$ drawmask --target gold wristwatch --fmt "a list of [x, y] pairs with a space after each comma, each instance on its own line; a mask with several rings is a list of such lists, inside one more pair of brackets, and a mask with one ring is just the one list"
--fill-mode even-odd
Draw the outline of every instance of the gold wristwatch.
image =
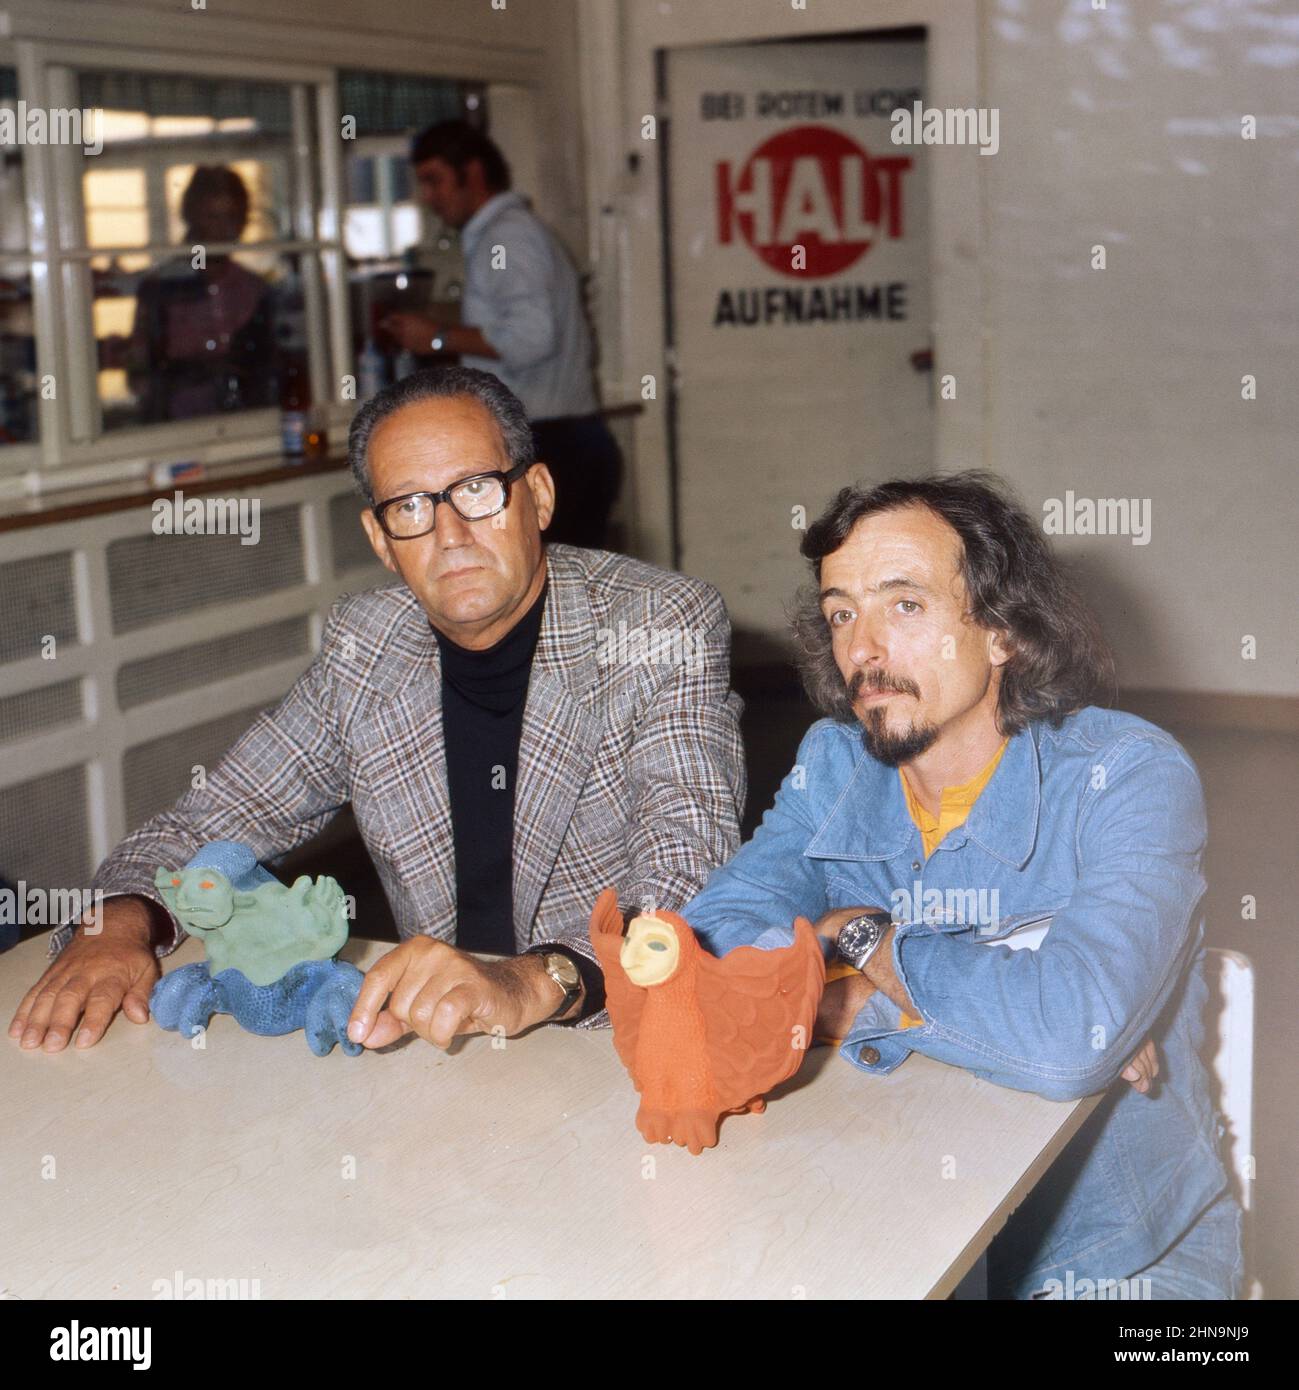
[[557, 951], [551, 951], [541, 955], [543, 969], [565, 993], [554, 1011], [545, 1021], [550, 1022], [559, 1018], [569, 1010], [581, 993], [582, 979], [577, 966], [568, 955]]

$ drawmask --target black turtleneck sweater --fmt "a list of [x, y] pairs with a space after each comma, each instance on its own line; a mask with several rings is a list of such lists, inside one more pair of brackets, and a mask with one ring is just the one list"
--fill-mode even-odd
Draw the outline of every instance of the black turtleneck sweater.
[[463, 648], [435, 629], [441, 659], [443, 728], [456, 867], [457, 925], [456, 945], [465, 951], [515, 955], [512, 893], [513, 817], [518, 755], [526, 697], [548, 589], [548, 580], [532, 607], [499, 642], [479, 652]]

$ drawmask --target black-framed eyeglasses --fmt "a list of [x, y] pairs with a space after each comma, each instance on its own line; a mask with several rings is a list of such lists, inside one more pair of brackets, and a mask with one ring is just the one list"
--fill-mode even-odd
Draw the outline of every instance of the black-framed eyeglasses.
[[527, 471], [528, 463], [521, 463], [507, 472], [494, 471], [478, 474], [459, 480], [441, 492], [415, 492], [388, 499], [371, 508], [386, 535], [393, 539], [413, 539], [434, 531], [437, 503], [448, 502], [460, 517], [467, 521], [481, 520], [501, 512], [509, 500], [510, 485]]

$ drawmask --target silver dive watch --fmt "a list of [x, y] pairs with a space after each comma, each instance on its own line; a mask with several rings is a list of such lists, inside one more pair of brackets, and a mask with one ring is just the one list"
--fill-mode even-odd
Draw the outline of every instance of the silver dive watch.
[[879, 948], [888, 930], [894, 925], [891, 915], [882, 909], [870, 909], [850, 919], [839, 932], [836, 943], [836, 957], [860, 972]]

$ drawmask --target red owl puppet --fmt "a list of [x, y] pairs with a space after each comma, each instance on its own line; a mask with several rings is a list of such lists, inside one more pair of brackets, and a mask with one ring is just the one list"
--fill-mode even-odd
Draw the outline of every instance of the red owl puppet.
[[671, 912], [633, 918], [625, 936], [615, 891], [607, 888], [598, 899], [588, 928], [603, 974], [615, 1045], [642, 1099], [635, 1123], [647, 1142], [683, 1144], [693, 1155], [717, 1144], [719, 1121], [728, 1114], [763, 1111], [765, 1093], [797, 1072], [809, 1044], [826, 977], [822, 951], [810, 922], [798, 917], [792, 946], [771, 950], [741, 947], [717, 959], [700, 946], [689, 924]]

